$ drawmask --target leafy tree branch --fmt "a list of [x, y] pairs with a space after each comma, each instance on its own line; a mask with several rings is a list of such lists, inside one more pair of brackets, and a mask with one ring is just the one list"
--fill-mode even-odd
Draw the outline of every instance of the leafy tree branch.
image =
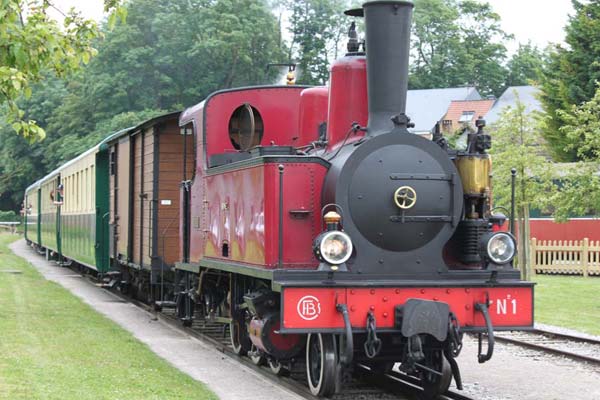
[[[32, 84], [44, 78], [46, 73], [50, 71], [59, 77], [64, 77], [80, 68], [82, 64], [87, 64], [96, 53], [92, 43], [101, 33], [95, 21], [83, 18], [75, 9], [60, 13], [65, 17], [62, 24], [51, 18], [48, 13], [49, 8], [57, 9], [52, 2], [45, 0], [2, 0], [0, 11], [0, 91], [0, 103], [6, 106], [6, 118], [14, 130], [30, 141], [44, 138], [46, 132], [18, 106], [18, 100], [22, 97], [29, 99], [32, 94]], [[125, 9], [121, 7], [118, 0], [105, 0], [105, 10], [110, 13], [109, 22], [118, 16], [125, 18]]]

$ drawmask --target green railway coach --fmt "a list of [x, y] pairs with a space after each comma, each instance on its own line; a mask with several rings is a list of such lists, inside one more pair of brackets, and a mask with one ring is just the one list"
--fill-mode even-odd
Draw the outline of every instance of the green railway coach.
[[108, 270], [108, 265], [105, 265], [102, 255], [106, 241], [102, 234], [102, 217], [106, 212], [106, 202], [102, 199], [106, 192], [97, 189], [97, 181], [107, 174], [107, 166], [102, 163], [102, 153], [97, 146], [59, 168], [63, 194], [63, 202], [60, 208], [60, 221], [61, 255], [89, 267], [103, 271]]
[[60, 252], [59, 221], [59, 208], [54, 199], [57, 187], [60, 181], [60, 176], [58, 170], [56, 170], [40, 180], [40, 209], [39, 213], [40, 233], [40, 239], [42, 246], [46, 249], [56, 252]]
[[110, 269], [109, 248], [109, 159], [107, 141], [127, 131], [123, 130], [112, 135], [96, 146], [58, 168], [28, 188], [25, 193], [26, 215], [26, 239], [31, 243], [54, 253], [61, 259], [69, 259], [105, 274]]
[[24, 212], [23, 216], [24, 220], [24, 233], [26, 240], [39, 246], [41, 245], [40, 234], [41, 236], [39, 220], [40, 204], [41, 199], [40, 194], [40, 186], [39, 181], [33, 184], [26, 189], [24, 202], [23, 204]]

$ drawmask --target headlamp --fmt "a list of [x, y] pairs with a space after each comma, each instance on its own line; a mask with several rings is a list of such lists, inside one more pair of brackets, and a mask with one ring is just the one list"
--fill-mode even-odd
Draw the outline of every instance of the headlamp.
[[314, 248], [315, 256], [320, 260], [333, 265], [339, 265], [344, 263], [349, 259], [352, 254], [353, 248], [352, 242], [349, 236], [343, 232], [335, 230], [331, 231], [327, 231], [318, 236], [315, 241]]
[[510, 234], [506, 232], [497, 232], [483, 237], [481, 245], [487, 258], [494, 263], [499, 265], [506, 264], [512, 261], [516, 253], [516, 243], [514, 237]]

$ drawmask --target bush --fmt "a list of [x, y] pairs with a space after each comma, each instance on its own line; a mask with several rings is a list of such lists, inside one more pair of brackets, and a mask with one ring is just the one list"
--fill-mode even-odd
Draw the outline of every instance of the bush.
[[13, 210], [5, 211], [0, 210], [0, 222], [19, 222], [20, 218]]

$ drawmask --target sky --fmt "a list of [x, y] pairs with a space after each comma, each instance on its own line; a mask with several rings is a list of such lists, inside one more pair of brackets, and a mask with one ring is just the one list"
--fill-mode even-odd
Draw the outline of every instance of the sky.
[[[515, 36], [515, 42], [507, 44], [510, 52], [514, 51], [519, 43], [526, 43], [530, 41], [539, 47], [543, 48], [550, 43], [561, 43], [564, 39], [564, 32], [563, 28], [567, 22], [569, 14], [573, 12], [571, 0], [487, 0], [501, 17], [503, 30]], [[82, 12], [86, 17], [98, 20], [102, 19], [103, 5], [103, 0], [53, 0], [54, 5], [66, 12], [70, 7], [74, 7]], [[477, 0], [483, 2], [485, 0]]]
[[567, 23], [569, 14], [573, 14], [573, 10], [571, 0], [488, 0], [492, 7], [501, 17], [502, 21], [501, 26], [504, 31], [514, 35], [516, 43], [526, 43], [530, 41], [539, 47], [543, 48], [550, 43], [560, 43], [564, 41], [564, 27]]

